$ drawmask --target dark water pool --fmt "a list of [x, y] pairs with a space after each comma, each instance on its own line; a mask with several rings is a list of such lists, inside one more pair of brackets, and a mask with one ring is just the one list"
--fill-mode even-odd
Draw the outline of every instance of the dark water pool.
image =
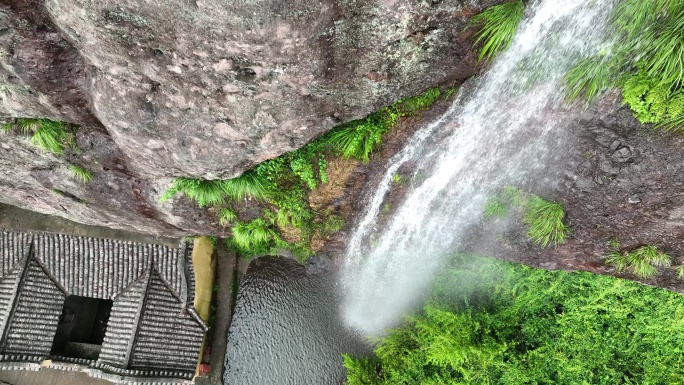
[[252, 262], [240, 286], [229, 337], [224, 378], [224, 385], [267, 385], [271, 384], [286, 385], [322, 385], [343, 383], [345, 375], [341, 353], [363, 354], [370, 350], [362, 337], [344, 328], [338, 314], [338, 291], [336, 287], [336, 278], [330, 274], [310, 275], [302, 266], [285, 258], [265, 257]]

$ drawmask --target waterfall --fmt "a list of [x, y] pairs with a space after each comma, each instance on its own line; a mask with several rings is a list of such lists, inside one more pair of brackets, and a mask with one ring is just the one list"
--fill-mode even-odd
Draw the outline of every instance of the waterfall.
[[[420, 298], [443, 257], [458, 250], [465, 241], [467, 229], [482, 221], [485, 202], [497, 188], [507, 185], [550, 184], [545, 167], [550, 161], [563, 154], [566, 138], [562, 131], [569, 129], [575, 113], [564, 101], [562, 77], [578, 59], [590, 56], [610, 47], [604, 40], [604, 31], [614, 0], [539, 0], [528, 6], [525, 17], [509, 49], [498, 57], [484, 76], [477, 80], [473, 90], [459, 97], [440, 119], [416, 133], [406, 148], [391, 160], [389, 167], [350, 239], [341, 277], [344, 295], [342, 314], [348, 325], [366, 334], [377, 335], [396, 323]], [[392, 185], [392, 177], [406, 161], [416, 165], [409, 192], [388, 223], [379, 230], [377, 224], [384, 198]]]

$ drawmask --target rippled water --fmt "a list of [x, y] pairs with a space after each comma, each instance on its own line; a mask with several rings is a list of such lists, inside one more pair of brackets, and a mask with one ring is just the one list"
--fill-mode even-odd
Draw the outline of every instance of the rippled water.
[[270, 384], [315, 385], [340, 384], [344, 381], [344, 373], [342, 353], [364, 354], [368, 349], [359, 335], [351, 332], [345, 327], [338, 313], [339, 303], [339, 290], [335, 286], [336, 279], [328, 275], [309, 275], [302, 266], [285, 258], [263, 257], [251, 263], [239, 289], [235, 312], [230, 330], [224, 379], [224, 385], [266, 385]]
[[[523, 22], [510, 48], [496, 60], [492, 67], [478, 83], [476, 90], [455, 103], [449, 111], [436, 122], [417, 133], [404, 151], [395, 158], [371, 200], [366, 213], [350, 240], [343, 271], [344, 294], [343, 313], [348, 325], [368, 334], [381, 334], [419, 301], [419, 296], [429, 283], [443, 256], [457, 250], [465, 241], [468, 228], [482, 220], [484, 203], [497, 189], [506, 185], [531, 186], [552, 183], [546, 169], [551, 161], [564, 155], [566, 147], [564, 130], [572, 129], [576, 109], [564, 106], [562, 77], [578, 59], [595, 54], [606, 47], [603, 38], [606, 21], [614, 0], [540, 0], [529, 5]], [[410, 178], [413, 186], [385, 229], [378, 229], [376, 224], [384, 198], [391, 187], [393, 175], [402, 164], [410, 161], [417, 165], [417, 172]], [[427, 139], [441, 136], [448, 138], [436, 145], [425, 146]]]

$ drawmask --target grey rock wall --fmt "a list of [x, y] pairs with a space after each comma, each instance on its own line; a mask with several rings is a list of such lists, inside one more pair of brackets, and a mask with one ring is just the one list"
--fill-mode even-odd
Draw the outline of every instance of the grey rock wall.
[[[80, 125], [76, 142], [87, 150], [53, 158], [31, 147], [26, 139], [0, 133], [0, 193], [2, 202], [83, 222], [168, 235], [218, 232], [216, 225], [188, 203], [160, 204], [158, 198], [174, 176], [211, 178], [233, 178], [257, 163], [297, 148], [340, 123], [362, 117], [384, 105], [434, 86], [451, 84], [474, 74], [475, 58], [465, 27], [470, 17], [498, 0], [408, 0], [331, 0], [320, 2], [296, 0], [211, 1], [203, 0], [9, 0], [0, 4], [0, 117], [44, 117]], [[84, 187], [68, 177], [66, 160], [95, 172], [94, 181]]]

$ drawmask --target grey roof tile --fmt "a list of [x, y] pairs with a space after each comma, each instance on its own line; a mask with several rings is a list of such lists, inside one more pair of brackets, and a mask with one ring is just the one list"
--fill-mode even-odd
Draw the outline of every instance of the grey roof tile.
[[21, 261], [16, 264], [12, 270], [0, 279], [0, 333], [5, 330], [11, 314], [15, 300], [19, 291], [19, 287], [26, 263], [25, 261]]
[[36, 256], [59, 283], [71, 294], [93, 298], [112, 299], [142, 275], [150, 265], [149, 250], [152, 246], [138, 243], [112, 240], [70, 236], [58, 234], [37, 234], [35, 240]]
[[[91, 367], [102, 373], [107, 372], [120, 379], [120, 383], [179, 383], [169, 378], [192, 378], [206, 327], [193, 308], [195, 279], [191, 258], [192, 245], [184, 242], [176, 249], [155, 245], [45, 233], [25, 234], [4, 231], [0, 233], [0, 329], [3, 337], [0, 353], [0, 365], [35, 367], [21, 363], [48, 358], [65, 296], [71, 294], [94, 298], [113, 299], [114, 303], [99, 360], [91, 363]], [[69, 360], [69, 364], [85, 364]]]
[[30, 259], [17, 301], [16, 307], [5, 335], [3, 354], [27, 354], [43, 356], [49, 356], [65, 297], [64, 295], [35, 260]]
[[149, 286], [146, 301], [133, 351], [131, 368], [171, 368], [190, 372], [194, 372], [204, 334], [204, 327], [184, 309], [183, 305], [171, 294], [158, 274], [153, 272]]
[[2, 231], [0, 234], [0, 278], [3, 277], [13, 269], [19, 261], [27, 256], [29, 252], [29, 248], [32, 238], [31, 234]]
[[141, 309], [143, 305], [149, 279], [149, 273], [142, 276], [127, 289], [115, 298], [98, 362], [104, 364], [122, 368], [127, 368], [130, 358], [130, 354], [135, 337], [139, 321]]

